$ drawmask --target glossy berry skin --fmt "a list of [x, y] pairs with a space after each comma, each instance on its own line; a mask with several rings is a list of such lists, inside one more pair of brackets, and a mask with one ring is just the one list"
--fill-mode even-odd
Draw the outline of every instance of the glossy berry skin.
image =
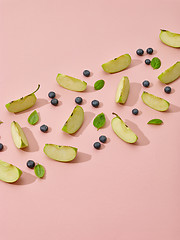
[[167, 86], [164, 88], [164, 91], [169, 94], [170, 92], [171, 94], [171, 87]]
[[93, 145], [95, 149], [100, 149], [101, 145], [101, 143], [99, 142], [95, 142]]
[[142, 56], [144, 54], [144, 50], [143, 49], [139, 49], [136, 51], [137, 55]]
[[149, 87], [150, 83], [148, 80], [144, 80], [146, 81], [142, 81], [144, 82], [142, 83], [144, 87]]
[[139, 111], [139, 110], [135, 108], [135, 109], [132, 110], [132, 114], [137, 115], [138, 115]]
[[59, 105], [58, 104], [58, 99], [54, 98], [51, 100], [51, 104], [55, 106]]
[[81, 103], [82, 105], [82, 101], [83, 101], [81, 97], [76, 97], [75, 100], [76, 103], [80, 105]]
[[151, 62], [150, 59], [145, 59], [145, 64], [150, 65]]
[[146, 50], [147, 54], [152, 54], [153, 53], [153, 49], [151, 48], [149, 48]]
[[90, 71], [89, 70], [85, 70], [84, 69], [83, 74], [85, 77], [89, 77], [90, 75]]
[[107, 137], [103, 135], [102, 134], [99, 138], [99, 141], [103, 143], [105, 143], [107, 141]]
[[52, 91], [48, 93], [49, 98], [54, 98], [55, 96], [55, 92]]
[[93, 107], [97, 108], [99, 105], [99, 101], [97, 100], [93, 100], [91, 103]]
[[48, 130], [48, 126], [46, 125], [42, 125], [41, 127], [40, 125], [40, 130], [43, 132], [47, 132]]
[[0, 143], [0, 151], [2, 151], [4, 146], [2, 145], [4, 144]]
[[32, 160], [28, 160], [27, 163], [27, 167], [33, 169], [35, 166], [35, 162]]

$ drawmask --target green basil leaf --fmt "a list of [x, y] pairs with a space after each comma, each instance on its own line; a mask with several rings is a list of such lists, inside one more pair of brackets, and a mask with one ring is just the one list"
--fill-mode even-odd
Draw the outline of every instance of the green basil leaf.
[[160, 119], [154, 119], [150, 120], [147, 124], [151, 124], [158, 125], [162, 124], [164, 122]]
[[38, 164], [37, 164], [34, 169], [34, 171], [37, 177], [42, 178], [43, 177], [45, 173], [45, 169], [42, 165]]
[[103, 88], [105, 83], [105, 81], [103, 80], [99, 80], [95, 82], [94, 87], [95, 90], [99, 90]]
[[97, 129], [98, 130], [103, 127], [106, 121], [104, 113], [102, 113], [98, 115], [94, 118], [93, 123], [93, 124]]
[[28, 118], [28, 120], [29, 124], [33, 125], [37, 123], [39, 119], [39, 116], [36, 110], [32, 112]]
[[161, 64], [161, 62], [159, 58], [155, 57], [151, 60], [151, 67], [152, 65], [153, 69], [157, 69], [160, 68]]

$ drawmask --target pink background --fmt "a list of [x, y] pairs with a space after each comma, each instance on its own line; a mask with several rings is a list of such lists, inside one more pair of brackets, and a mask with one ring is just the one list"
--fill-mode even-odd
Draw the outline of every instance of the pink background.
[[[7, 184], [0, 181], [0, 239], [5, 240], [15, 239], [20, 240], [50, 240], [122, 240], [180, 240], [180, 157], [179, 137], [180, 127], [180, 79], [171, 84], [172, 94], [167, 94], [163, 92], [164, 85], [156, 78], [160, 73], [180, 59], [180, 50], [168, 47], [160, 42], [159, 37], [160, 28], [180, 33], [179, 18], [180, 1], [176, 0], [158, 1], [129, 1], [115, 0], [107, 1], [99, 0], [93, 1], [81, 0], [77, 1], [47, 0], [0, 0], [0, 90], [1, 96], [0, 109], [0, 119], [4, 122], [0, 127], [0, 140], [5, 146], [4, 151], [0, 153], [0, 159], [14, 164], [24, 171], [21, 179], [15, 184]], [[71, 163], [66, 164], [48, 159], [44, 154], [42, 150], [45, 143], [53, 143], [61, 145], [71, 145], [79, 148], [77, 159]], [[81, 129], [72, 137], [60, 131], [75, 105], [74, 100], [76, 96], [82, 96], [84, 100], [85, 120]], [[138, 143], [134, 145], [126, 144], [114, 134], [110, 125], [113, 111], [119, 114], [139, 137]], [[16, 115], [8, 112], [3, 106], [8, 102], [30, 93], [36, 89], [39, 82], [41, 87], [37, 94], [38, 100], [35, 106], [24, 112]], [[63, 73], [85, 80], [89, 84], [87, 91], [82, 93], [71, 92], [60, 87], [56, 82], [57, 73]], [[124, 71], [113, 75], [107, 74], [101, 69], [101, 64], [124, 53], [129, 53], [133, 59], [130, 67]], [[156, 112], [143, 104], [140, 97], [143, 90], [153, 93], [168, 100], [171, 104], [169, 111], [165, 113]], [[22, 150], [18, 150], [11, 141], [10, 124], [13, 120], [17, 121], [24, 129], [30, 144], [29, 148]], [[123, 106], [116, 104], [114, 100], [117, 85], [121, 77], [128, 75], [131, 85], [130, 93], [127, 103]], [[27, 159], [32, 159], [46, 167], [46, 175], [44, 179], [38, 179], [34, 176], [34, 172], [26, 167]], [[108, 120], [106, 126], [98, 131], [92, 126], [92, 118], [103, 111]], [[145, 58], [159, 57], [162, 61], [161, 69], [155, 70], [144, 64]], [[95, 150], [92, 145], [102, 133], [108, 136], [108, 143], [104, 144], [101, 150]], [[34, 126], [28, 125], [27, 118], [34, 108], [40, 115], [40, 122]], [[136, 49], [152, 47], [156, 50], [152, 56], [145, 55], [141, 58], [135, 54]], [[57, 107], [51, 105], [47, 96], [52, 89], [56, 92], [60, 103]], [[106, 82], [103, 89], [99, 91], [93, 91], [93, 82], [103, 78]], [[161, 118], [164, 122], [163, 126], [151, 126], [146, 123], [153, 118]], [[84, 69], [92, 70], [92, 75], [89, 79], [81, 75]], [[98, 99], [101, 103], [99, 108], [95, 109], [90, 104], [93, 99]], [[50, 129], [48, 133], [44, 134], [39, 129], [42, 124], [47, 124]], [[146, 79], [152, 83], [149, 89], [144, 89], [141, 84]], [[141, 111], [138, 116], [132, 115], [131, 111], [135, 106]]]

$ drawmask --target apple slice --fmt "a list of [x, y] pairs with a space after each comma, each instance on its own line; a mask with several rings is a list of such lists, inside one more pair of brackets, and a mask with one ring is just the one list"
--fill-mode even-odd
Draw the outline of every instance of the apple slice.
[[35, 95], [36, 91], [37, 92], [40, 87], [40, 85], [38, 85], [38, 88], [32, 93], [28, 95], [17, 100], [12, 101], [5, 105], [8, 111], [10, 112], [17, 113], [25, 110], [31, 107], [35, 104], [37, 99]]
[[50, 158], [57, 161], [64, 162], [69, 162], [73, 160], [76, 156], [77, 152], [77, 148], [69, 146], [61, 146], [53, 144], [45, 144], [45, 145], [43, 150], [46, 155]]
[[119, 72], [125, 69], [130, 65], [131, 61], [131, 56], [129, 54], [125, 54], [118, 57], [119, 58], [114, 58], [114, 59], [107, 62], [103, 64], [102, 65], [103, 70], [108, 73], [114, 73]]
[[75, 133], [81, 126], [83, 124], [84, 118], [84, 111], [82, 107], [78, 106], [76, 106], [73, 111], [71, 115], [64, 125], [62, 129], [63, 131], [68, 133], [71, 134]]
[[161, 30], [160, 35], [159, 34], [160, 39], [163, 43], [167, 45], [175, 48], [179, 48], [180, 46], [180, 34], [175, 33], [165, 30]]
[[117, 114], [113, 113], [113, 114], [117, 116], [116, 117], [112, 119], [111, 124], [113, 130], [119, 138], [120, 138], [124, 141], [128, 143], [135, 143], [137, 141], [138, 137], [136, 135], [124, 122]]
[[26, 137], [22, 129], [18, 123], [14, 121], [11, 124], [11, 132], [14, 143], [17, 148], [24, 148], [28, 146], [28, 142]]
[[167, 111], [169, 107], [170, 103], [164, 99], [156, 96], [147, 92], [144, 91], [141, 96], [142, 99], [145, 104], [151, 108], [158, 111]]
[[87, 86], [87, 83], [86, 82], [76, 78], [68, 76], [69, 75], [59, 74], [58, 73], [56, 80], [60, 86], [69, 90], [80, 92], [85, 90]]
[[1, 180], [8, 183], [12, 183], [17, 181], [20, 177], [22, 173], [22, 171], [18, 168], [13, 165], [8, 163], [1, 160], [0, 161], [0, 180]]
[[177, 62], [172, 66], [159, 75], [158, 78], [161, 82], [167, 84], [172, 82], [178, 78], [180, 77], [180, 61], [178, 62]]
[[116, 103], [119, 103], [124, 104], [126, 101], [128, 97], [130, 86], [128, 77], [124, 76], [120, 81], [117, 89], [116, 96], [115, 101], [116, 99]]

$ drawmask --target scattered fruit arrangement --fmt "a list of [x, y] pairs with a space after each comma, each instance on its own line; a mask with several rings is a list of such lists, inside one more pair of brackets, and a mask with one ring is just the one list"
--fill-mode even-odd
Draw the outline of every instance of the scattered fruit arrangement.
[[[76, 147], [68, 146], [61, 146], [53, 144], [45, 144], [44, 149], [43, 150], [47, 157], [54, 160], [62, 162], [69, 162], [75, 159], [76, 155], [78, 154], [78, 150]], [[80, 106], [84, 100], [79, 96], [75, 98], [76, 106], [62, 128], [62, 131], [70, 135], [76, 133], [82, 126], [84, 119], [84, 109]], [[133, 144], [137, 142], [138, 137], [116, 113], [111, 113], [116, 116], [111, 121], [111, 125], [112, 129], [117, 136], [125, 142]], [[38, 85], [37, 89], [30, 94], [17, 100], [12, 101], [5, 105], [9, 112], [16, 113], [21, 112], [31, 107], [35, 104], [37, 99], [35, 93], [39, 90], [40, 86]], [[127, 68], [131, 63], [131, 56], [127, 53], [107, 62], [101, 65], [104, 71], [111, 74], [119, 72]], [[79, 79], [63, 74], [58, 74], [56, 80], [60, 86], [69, 90], [79, 92], [85, 91], [87, 87], [87, 83]], [[17, 182], [23, 172], [15, 166], [4, 161], [0, 160], [0, 180], [9, 183]], [[168, 110], [170, 103], [164, 99], [144, 91], [141, 96], [142, 101], [149, 107], [157, 111], [163, 112]], [[14, 144], [19, 149], [26, 148], [29, 144], [25, 134], [19, 124], [15, 120], [11, 124], [11, 133]], [[123, 76], [118, 84], [115, 97], [115, 102], [119, 104], [125, 104], [129, 95], [130, 85], [128, 76]], [[180, 60], [159, 75], [158, 78], [163, 84], [168, 84], [180, 77]], [[180, 34], [175, 33], [165, 30], [161, 30], [159, 37], [163, 43], [171, 47], [180, 48]], [[34, 169], [35, 174], [38, 178], [42, 178], [45, 173], [45, 168], [41, 165], [36, 163], [32, 160], [28, 160], [26, 164], [29, 169]], [[98, 130], [104, 126], [106, 122], [106, 118], [104, 113], [100, 113], [94, 118], [93, 123], [94, 127]], [[161, 67], [161, 59], [154, 57], [151, 59], [145, 59], [145, 65], [151, 65], [153, 69], [157, 69]], [[28, 121], [30, 125], [35, 125], [39, 120], [38, 112], [35, 110], [28, 116]], [[98, 141], [93, 144], [95, 149], [100, 149], [102, 144], [107, 143], [107, 138], [105, 135], [101, 135]], [[57, 106], [59, 102], [54, 91], [48, 92], [48, 97], [51, 98], [51, 103], [53, 106]], [[105, 81], [101, 79], [94, 83], [94, 89], [99, 91], [104, 87]], [[160, 119], [151, 119], [146, 123], [152, 125], [160, 125], [164, 122]], [[44, 133], [48, 132], [48, 126], [44, 124], [40, 126], [40, 130]], [[95, 99], [90, 104], [96, 109], [99, 105], [99, 101]], [[149, 80], [144, 80], [142, 84], [145, 88], [149, 88], [150, 84]], [[86, 77], [92, 76], [89, 70], [84, 70], [82, 74]], [[144, 49], [137, 49], [136, 54], [140, 56], [144, 55]], [[145, 52], [151, 56], [154, 52], [152, 48], [147, 48]], [[171, 87], [167, 86], [164, 89], [164, 93], [171, 94]], [[138, 115], [139, 111], [136, 107], [132, 111], [132, 115]], [[3, 151], [3, 144], [0, 142], [0, 151]], [[0, 124], [3, 123], [1, 120]]]

